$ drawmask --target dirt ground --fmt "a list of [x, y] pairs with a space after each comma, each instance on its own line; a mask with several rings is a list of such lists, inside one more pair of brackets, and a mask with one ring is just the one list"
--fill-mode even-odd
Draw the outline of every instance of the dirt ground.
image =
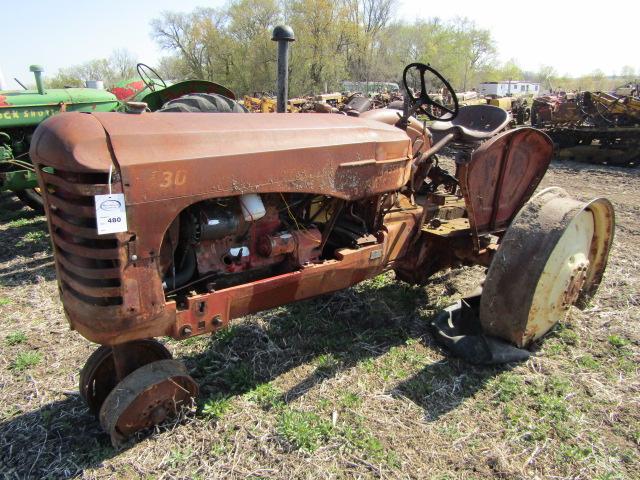
[[151, 434], [116, 451], [77, 393], [78, 373], [95, 346], [68, 329], [59, 300], [45, 222], [8, 195], [0, 196], [0, 476], [7, 478], [369, 478], [464, 479], [503, 478], [640, 479], [640, 379], [639, 374], [640, 342], [640, 171], [567, 163], [553, 165], [542, 184], [563, 186], [580, 200], [606, 194], [616, 206], [617, 226], [614, 248], [602, 287], [586, 311], [573, 310], [554, 332], [534, 347], [534, 356], [525, 363], [501, 367], [474, 367], [446, 355], [435, 343], [426, 325], [433, 315], [476, 284], [484, 274], [478, 267], [442, 273], [424, 288], [397, 283], [389, 273], [341, 293], [276, 309], [243, 319], [217, 336], [165, 342], [176, 358], [183, 359], [202, 389], [197, 411], [185, 420], [159, 428]]

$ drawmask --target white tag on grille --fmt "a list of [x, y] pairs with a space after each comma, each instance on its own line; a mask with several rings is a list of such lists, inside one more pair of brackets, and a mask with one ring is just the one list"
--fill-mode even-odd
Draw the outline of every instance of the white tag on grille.
[[127, 224], [124, 193], [116, 193], [118, 194], [94, 195], [95, 203], [97, 226], [97, 231], [99, 235], [123, 232], [127, 231]]

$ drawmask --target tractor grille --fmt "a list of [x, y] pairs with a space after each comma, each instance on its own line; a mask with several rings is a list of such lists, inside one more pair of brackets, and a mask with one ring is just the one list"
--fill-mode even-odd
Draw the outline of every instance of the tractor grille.
[[[108, 193], [108, 173], [88, 173], [68, 172], [57, 169], [52, 174], [44, 171], [45, 165], [40, 165], [39, 173], [46, 188], [44, 194], [48, 210], [52, 240], [54, 246], [60, 285], [64, 295], [69, 294], [79, 301], [97, 307], [110, 307], [122, 305], [123, 299], [121, 272], [126, 256], [125, 244], [127, 237], [126, 233], [102, 235], [97, 235], [94, 201], [94, 195]], [[120, 183], [114, 174], [112, 193], [121, 193]]]

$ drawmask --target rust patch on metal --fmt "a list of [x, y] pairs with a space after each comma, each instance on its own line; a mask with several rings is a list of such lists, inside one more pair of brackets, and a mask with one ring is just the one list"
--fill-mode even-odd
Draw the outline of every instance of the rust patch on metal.
[[470, 162], [459, 167], [459, 180], [464, 195], [471, 226], [476, 235], [506, 228], [537, 187], [548, 167], [553, 151], [551, 140], [543, 133], [531, 128], [519, 128], [498, 135], [485, 143], [473, 153]]

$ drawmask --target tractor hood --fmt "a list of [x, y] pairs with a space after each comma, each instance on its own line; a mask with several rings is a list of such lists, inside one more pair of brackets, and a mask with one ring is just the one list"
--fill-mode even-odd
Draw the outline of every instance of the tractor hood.
[[355, 199], [374, 194], [398, 189], [408, 181], [411, 169], [410, 140], [404, 131], [377, 121], [330, 114], [160, 113], [127, 114], [121, 113], [65, 113], [51, 118], [41, 124], [32, 141], [31, 156], [37, 164], [65, 171], [101, 173], [108, 172], [112, 163], [119, 172], [128, 205], [189, 197], [192, 200], [254, 192], [299, 192], [325, 194], [347, 199]]

